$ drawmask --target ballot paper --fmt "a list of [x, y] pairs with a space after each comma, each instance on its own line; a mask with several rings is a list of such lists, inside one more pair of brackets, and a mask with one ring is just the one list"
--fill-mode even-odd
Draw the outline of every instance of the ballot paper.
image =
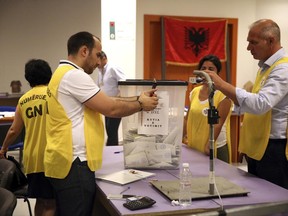
[[15, 116], [15, 112], [9, 111], [0, 111], [0, 118], [9, 117], [14, 117]]
[[112, 183], [123, 185], [144, 179], [155, 175], [155, 173], [149, 172], [133, 169], [126, 169], [124, 170], [108, 174], [102, 174], [104, 175], [98, 174], [96, 174], [96, 179], [106, 181]]

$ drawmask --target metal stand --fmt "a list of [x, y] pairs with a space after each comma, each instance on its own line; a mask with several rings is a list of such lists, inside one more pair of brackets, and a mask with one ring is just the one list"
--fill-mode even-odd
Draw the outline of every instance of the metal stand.
[[203, 77], [206, 79], [208, 85], [209, 91], [209, 95], [208, 99], [209, 103], [208, 116], [208, 124], [210, 125], [209, 130], [209, 138], [210, 156], [210, 160], [209, 179], [209, 194], [213, 195], [215, 190], [215, 180], [214, 161], [214, 156], [215, 152], [214, 145], [215, 140], [214, 139], [214, 124], [218, 124], [219, 120], [218, 110], [214, 107], [214, 103], [213, 99], [215, 90], [213, 84], [213, 83], [209, 75], [203, 71], [195, 70], [194, 69], [194, 74], [198, 76]]

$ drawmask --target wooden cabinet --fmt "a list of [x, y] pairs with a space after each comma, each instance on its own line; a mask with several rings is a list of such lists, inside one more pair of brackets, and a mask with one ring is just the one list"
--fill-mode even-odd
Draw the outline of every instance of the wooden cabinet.
[[21, 94], [15, 94], [17, 95], [12, 94], [11, 95], [5, 96], [0, 96], [0, 106], [15, 106], [16, 108], [19, 98], [23, 95]]
[[231, 140], [231, 144], [232, 150], [231, 148], [232, 156], [232, 163], [238, 163], [239, 154], [238, 151], [239, 141], [240, 133], [240, 129], [243, 116], [239, 116], [239, 115], [232, 114], [230, 120], [230, 130]]

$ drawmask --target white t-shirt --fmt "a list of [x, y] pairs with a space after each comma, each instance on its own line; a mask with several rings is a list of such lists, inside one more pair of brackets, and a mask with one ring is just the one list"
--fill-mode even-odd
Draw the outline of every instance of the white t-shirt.
[[91, 77], [80, 68], [74, 64], [68, 61], [61, 61], [60, 67], [65, 64], [65, 62], [75, 65], [76, 68], [69, 71], [64, 75], [60, 83], [58, 90], [58, 99], [65, 111], [68, 117], [72, 122], [72, 131], [73, 153], [74, 159], [79, 157], [81, 161], [86, 161], [86, 150], [84, 132], [84, 107], [83, 103], [98, 93], [100, 90]]

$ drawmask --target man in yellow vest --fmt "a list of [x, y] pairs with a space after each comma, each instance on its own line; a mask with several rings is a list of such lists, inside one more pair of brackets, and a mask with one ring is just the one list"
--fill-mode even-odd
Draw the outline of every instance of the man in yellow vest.
[[104, 131], [101, 114], [111, 117], [122, 117], [130, 115], [143, 110], [148, 111], [153, 110], [158, 105], [158, 99], [153, 90], [141, 93], [139, 96], [128, 98], [116, 98], [109, 97], [104, 93], [100, 89], [89, 75], [95, 70], [99, 63], [99, 54], [102, 48], [100, 39], [88, 32], [78, 32], [70, 37], [67, 44], [68, 52], [68, 60], [61, 60], [48, 85], [48, 109], [49, 115], [47, 115], [47, 145], [44, 157], [45, 175], [50, 178], [52, 184], [56, 192], [57, 215], [66, 216], [90, 216], [92, 211], [96, 185], [94, 172], [101, 167], [102, 159], [102, 152], [104, 144]]
[[235, 105], [235, 110], [239, 113], [245, 113], [240, 133], [239, 153], [246, 155], [246, 159], [248, 164], [248, 172], [288, 189], [288, 156], [287, 133], [288, 95], [288, 60], [287, 55], [281, 46], [280, 39], [280, 28], [274, 21], [267, 19], [262, 19], [253, 23], [250, 28], [247, 39], [248, 43], [247, 51], [250, 51], [254, 58], [259, 60], [259, 68], [253, 89], [251, 94], [243, 89], [237, 88], [224, 81], [214, 73], [207, 71], [214, 83], [215, 87], [221, 91], [231, 99], [232, 99]]

